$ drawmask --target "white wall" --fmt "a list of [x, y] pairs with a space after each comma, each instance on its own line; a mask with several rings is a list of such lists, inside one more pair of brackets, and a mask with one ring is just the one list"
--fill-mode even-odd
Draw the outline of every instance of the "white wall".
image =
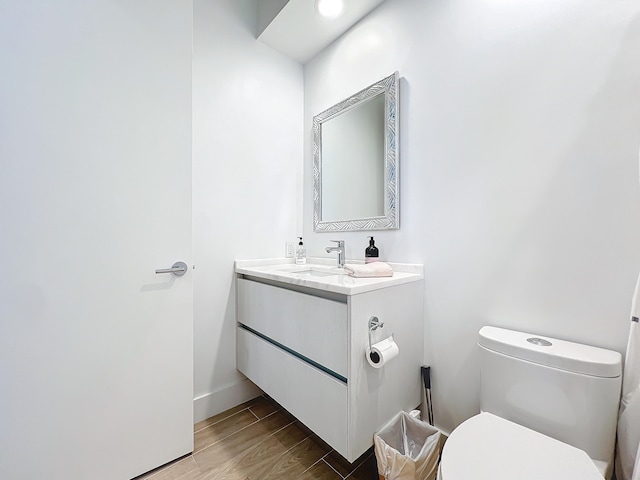
[[255, 0], [194, 0], [193, 143], [194, 273], [195, 411], [196, 421], [224, 410], [254, 396], [257, 390], [237, 372], [235, 365], [235, 298], [233, 264], [235, 259], [284, 256], [285, 240], [292, 241], [298, 233], [300, 206], [295, 199], [300, 198], [303, 138], [303, 79], [301, 65], [255, 40], [257, 10]]
[[326, 256], [324, 248], [332, 238], [345, 238], [348, 258], [361, 258], [367, 245], [366, 232], [336, 234], [312, 233], [311, 117], [358, 90], [398, 69], [401, 76], [401, 230], [374, 233], [383, 260], [425, 263], [426, 361], [432, 365], [436, 422], [448, 431], [478, 410], [476, 337], [479, 327], [488, 323], [625, 351], [630, 299], [640, 265], [640, 188], [638, 184], [638, 150], [640, 143], [640, 5], [637, 1], [579, 0], [464, 1], [389, 0], [305, 66], [305, 113], [304, 233], [309, 256]]

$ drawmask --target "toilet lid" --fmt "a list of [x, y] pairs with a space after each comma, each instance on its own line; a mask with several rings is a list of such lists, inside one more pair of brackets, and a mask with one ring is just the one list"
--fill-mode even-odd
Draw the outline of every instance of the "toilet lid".
[[452, 432], [443, 449], [440, 467], [440, 480], [541, 480], [564, 480], [568, 479], [593, 480], [602, 480], [603, 478], [590, 458], [584, 451], [489, 413], [485, 412], [468, 419]]

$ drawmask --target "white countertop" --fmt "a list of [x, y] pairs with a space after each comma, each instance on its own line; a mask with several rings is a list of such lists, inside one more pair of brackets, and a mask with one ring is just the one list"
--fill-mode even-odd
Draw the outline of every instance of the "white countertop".
[[[347, 295], [353, 295], [420, 280], [424, 278], [422, 264], [404, 264], [388, 263], [393, 271], [393, 276], [389, 277], [367, 278], [355, 278], [348, 275], [336, 265], [335, 258], [307, 258], [307, 265], [296, 265], [293, 258], [272, 258], [270, 259], [248, 260], [235, 260], [235, 269], [236, 273], [279, 282]], [[348, 261], [344, 263], [363, 264], [362, 261]]]

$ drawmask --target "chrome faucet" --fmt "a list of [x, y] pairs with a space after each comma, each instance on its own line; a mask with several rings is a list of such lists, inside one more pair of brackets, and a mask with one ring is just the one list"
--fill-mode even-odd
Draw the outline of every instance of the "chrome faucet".
[[330, 253], [334, 251], [338, 252], [338, 256], [337, 260], [338, 262], [338, 266], [342, 268], [345, 264], [345, 245], [344, 240], [331, 240], [332, 242], [336, 242], [338, 246], [332, 247], [326, 247], [325, 252]]

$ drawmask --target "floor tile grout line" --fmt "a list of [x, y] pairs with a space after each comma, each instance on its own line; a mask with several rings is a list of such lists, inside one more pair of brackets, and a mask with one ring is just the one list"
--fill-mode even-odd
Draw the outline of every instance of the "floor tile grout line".
[[[256, 404], [255, 403], [226, 416], [193, 432], [194, 436], [198, 433], [204, 430], [247, 410], [257, 419], [255, 421], [198, 450], [195, 450], [189, 454], [179, 459], [167, 463], [167, 464], [157, 467], [156, 471], [152, 473], [147, 472], [144, 477], [144, 480], [152, 480], [165, 471], [173, 465], [188, 458], [192, 460], [202, 475], [201, 465], [198, 462], [195, 455], [202, 452], [235, 434], [273, 415], [282, 410], [281, 407], [265, 416], [261, 420], [250, 408]], [[294, 420], [271, 433], [256, 445], [261, 444], [276, 433], [286, 428], [295, 422]], [[305, 438], [288, 449], [285, 453], [306, 440], [311, 435], [307, 435]], [[254, 398], [262, 398], [271, 403], [273, 401], [264, 394]]]
[[355, 470], [356, 470], [368, 460], [371, 455], [367, 455], [366, 457], [362, 458], [360, 462], [352, 464], [353, 468], [344, 478], [346, 479], [347, 478], [355, 472]]
[[346, 478], [341, 474], [325, 459], [331, 452], [330, 452], [320, 459], [320, 461], [322, 461], [331, 469], [342, 479], [344, 480]]
[[[188, 458], [192, 458], [197, 466], [197, 462], [195, 462], [195, 458], [193, 458], [193, 454], [189, 454], [182, 457], [173, 460], [167, 463], [156, 468], [154, 472], [152, 473], [147, 472], [140, 475], [141, 478], [144, 474], [143, 480], [151, 480], [161, 473], [165, 472], [166, 470], [183, 461]], [[138, 478], [137, 476], [133, 478]]]
[[[306, 437], [298, 442], [294, 445], [289, 448], [285, 451], [281, 453], [280, 453], [278, 457], [281, 458], [285, 456], [286, 454], [312, 436], [308, 435]], [[269, 438], [276, 433], [286, 428], [295, 423], [295, 421], [292, 421], [292, 422], [278, 430], [268, 437], [266, 438]], [[306, 472], [309, 468], [305, 469], [302, 473]], [[315, 463], [317, 463], [322, 459], [320, 459]], [[256, 445], [259, 445], [263, 442], [260, 442], [260, 443]], [[263, 440], [264, 441], [267, 439]]]
[[344, 476], [333, 467], [326, 459], [329, 454], [335, 450], [332, 449], [320, 459], [325, 463], [344, 480], [345, 480], [350, 476], [374, 454], [373, 452], [365, 457], [358, 463], [352, 464], [353, 468]]
[[[271, 437], [276, 433], [286, 428], [290, 425], [294, 423], [292, 420], [291, 422], [284, 426], [274, 431], [267, 436], [262, 440], [255, 445], [250, 448], [254, 448], [261, 444]], [[200, 465], [195, 457], [195, 452], [190, 456], [192, 456], [199, 470], [202, 471]], [[197, 452], [199, 453], [205, 450], [214, 445], [213, 444]], [[264, 417], [265, 419], [274, 414], [278, 412], [276, 411]], [[250, 426], [250, 425], [244, 427], [236, 432], [236, 433], [241, 431]], [[254, 422], [252, 425], [259, 422]], [[224, 437], [227, 438], [229, 437]]]
[[[293, 420], [292, 419], [289, 423], [278, 429], [274, 431], [269, 435], [264, 439], [270, 438], [270, 437], [291, 425], [292, 424], [296, 422]], [[264, 418], [266, 418], [271, 415], [273, 414], [271, 414]], [[275, 411], [274, 413], [276, 413]], [[260, 443], [262, 443], [261, 441]]]
[[[189, 455], [182, 458], [174, 463], [190, 458], [193, 462], [199, 472], [197, 478], [205, 478], [206, 474], [202, 469], [203, 466], [196, 460], [196, 455], [206, 450], [227, 440], [234, 435], [282, 411], [281, 407], [261, 418], [251, 409], [258, 403], [255, 403], [216, 421], [194, 432], [194, 435], [233, 417], [247, 410], [256, 420], [241, 428], [220, 438], [204, 447], [194, 451]], [[328, 458], [335, 450], [329, 447], [329, 450], [324, 454], [310, 466], [301, 473], [305, 474], [315, 467], [321, 462], [330, 468], [336, 474], [338, 479], [343, 480], [354, 479], [353, 474], [375, 454], [372, 452], [366, 456], [362, 457], [361, 461], [350, 465], [351, 469], [345, 474], [340, 473], [330, 462]], [[264, 438], [251, 448], [259, 446], [283, 430], [298, 422], [292, 417], [287, 424], [275, 430], [270, 431]], [[313, 439], [313, 434], [305, 432], [306, 436], [278, 455], [282, 457], [309, 439]], [[152, 480], [159, 478], [159, 474], [163, 472], [165, 467], [169, 467], [169, 465], [165, 465], [155, 472], [144, 478], [144, 480]], [[260, 397], [269, 400], [264, 394]]]
[[239, 432], [243, 430], [260, 422], [261, 420], [259, 419], [255, 421], [219, 439], [212, 443], [211, 443], [204, 447], [197, 450], [194, 448], [192, 455], [199, 453], [207, 449], [212, 446], [217, 444], [222, 441]]
[[213, 423], [207, 425], [203, 427], [198, 430], [194, 431], [194, 435], [221, 422], [230, 418], [238, 414], [250, 409], [249, 405], [248, 407], [245, 408], [225, 417], [220, 419]]
[[[324, 461], [323, 460], [324, 456], [323, 456], [310, 466], [301, 473], [301, 475], [305, 474], [306, 473], [312, 468], [319, 463]], [[326, 457], [326, 454], [325, 455]]]
[[[261, 419], [256, 416], [253, 412], [249, 410], [250, 412], [257, 420], [229, 434], [224, 437], [219, 439], [212, 443], [198, 450], [193, 450], [192, 455], [200, 452], [228, 438], [232, 435], [241, 431], [263, 420], [280, 411], [279, 409], [267, 415]], [[240, 413], [239, 411], [235, 414]], [[230, 416], [226, 418], [231, 418]], [[211, 426], [216, 425], [212, 424]], [[244, 411], [245, 409], [241, 410]], [[249, 409], [249, 407], [246, 408]]]
[[[284, 452], [280, 455], [285, 455], [291, 450], [299, 445], [309, 438], [310, 438], [310, 435], [307, 435], [307, 436], [298, 442], [294, 445], [289, 448]], [[296, 422], [291, 422], [294, 423]], [[291, 425], [290, 423], [289, 425]]]
[[257, 420], [261, 420], [261, 418], [256, 415], [256, 413], [252, 411], [250, 407], [248, 409], [250, 413], [254, 415], [255, 416]]
[[[337, 471], [327, 459], [335, 450], [331, 449], [323, 455], [310, 466], [303, 471], [302, 474], [306, 473], [321, 462], [330, 468], [336, 474], [338, 479], [343, 480], [348, 480], [354, 478], [353, 475], [356, 470], [373, 456], [373, 452], [369, 455], [363, 458], [361, 462], [353, 466], [352, 470], [345, 475]], [[197, 478], [201, 478], [205, 474], [202, 470], [202, 465], [195, 459], [195, 451], [193, 454], [186, 456], [179, 461], [190, 458], [196, 467], [199, 473]], [[296, 423], [294, 419], [292, 421], [272, 432], [255, 446], [262, 444], [274, 435]], [[308, 433], [304, 438], [297, 442], [279, 455], [280, 457], [285, 455], [308, 439], [314, 437]], [[162, 473], [162, 469], [144, 478], [151, 480], [158, 478], [158, 474]], [[231, 434], [197, 452], [201, 452], [225, 439], [230, 438]], [[234, 432], [237, 433], [258, 422], [255, 422]], [[264, 417], [266, 418], [278, 412], [274, 412]]]
[[201, 474], [203, 474], [202, 467], [198, 462], [194, 454], [192, 454], [192, 456]]
[[[194, 435], [199, 432], [203, 430], [219, 423], [233, 416], [246, 410], [250, 410], [251, 406], [255, 405], [255, 402], [253, 405], [249, 405], [241, 410], [238, 411], [221, 418], [215, 422], [205, 426], [197, 430], [194, 430]], [[271, 403], [272, 403], [272, 400], [266, 397], [264, 393], [248, 401], [249, 402], [258, 398], [261, 398]], [[253, 411], [250, 412], [257, 417]], [[220, 413], [225, 413], [224, 411]], [[203, 420], [204, 421], [207, 419]]]
[[[245, 429], [260, 422], [281, 410], [276, 411], [272, 413], [257, 421], [245, 426], [238, 430], [234, 432], [199, 450], [192, 452], [192, 456], [203, 451], [217, 444], [221, 441], [226, 439], [235, 434], [240, 432]], [[270, 437], [274, 434], [291, 424], [293, 421], [279, 429], [273, 432], [265, 438], [265, 440]], [[259, 445], [262, 441], [258, 443]]]

